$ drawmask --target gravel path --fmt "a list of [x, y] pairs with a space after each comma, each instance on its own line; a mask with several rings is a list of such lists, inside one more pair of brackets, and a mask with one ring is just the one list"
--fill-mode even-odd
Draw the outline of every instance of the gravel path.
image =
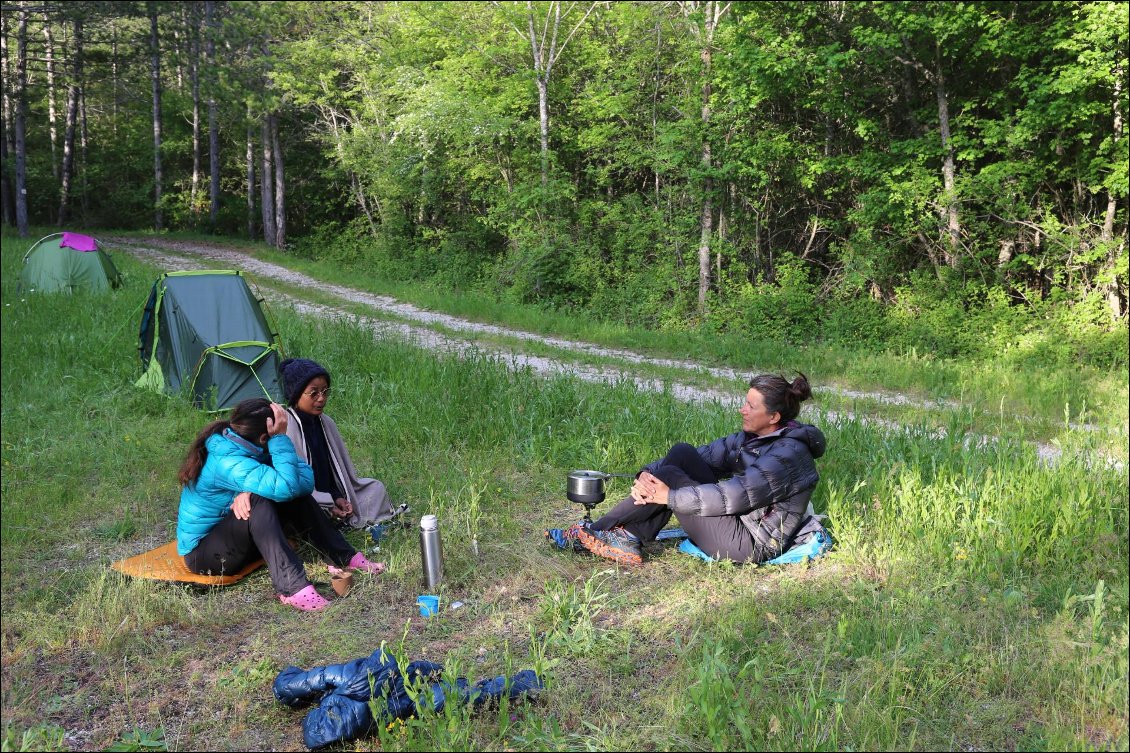
[[[588, 381], [607, 383], [633, 382], [641, 391], [670, 391], [673, 396], [683, 401], [737, 406], [748, 373], [726, 368], [706, 367], [690, 361], [647, 357], [635, 352], [470, 321], [424, 309], [383, 296], [320, 281], [305, 274], [216, 245], [153, 238], [143, 240], [111, 236], [104, 241], [168, 272], [218, 267], [240, 269], [257, 277], [306, 287], [404, 319], [400, 322], [356, 315], [346, 310], [270, 290], [260, 291], [270, 303], [292, 306], [299, 313], [329, 319], [346, 319], [370, 328], [376, 335], [397, 337], [425, 349], [462, 355], [472, 349], [498, 357], [515, 368], [528, 368], [541, 375], [567, 374]], [[486, 344], [436, 331], [429, 326], [438, 326], [473, 336], [479, 334], [510, 337], [522, 341], [536, 342], [581, 354], [613, 358], [625, 364], [651, 365], [703, 372], [735, 383], [734, 391], [723, 391], [645, 377], [621, 365], [594, 366], [533, 355], [492, 343]], [[811, 419], [836, 425], [859, 419], [893, 432], [924, 434], [941, 439], [948, 433], [943, 429], [925, 431], [873, 416], [826, 410], [806, 406], [805, 412]], [[884, 404], [914, 406], [924, 408], [958, 408], [954, 401], [918, 401], [895, 392], [856, 392], [822, 385], [821, 390], [850, 398], [867, 399]], [[1039, 457], [1052, 462], [1062, 455], [1061, 449], [1045, 444], [1035, 444]], [[963, 439], [967, 448], [981, 447], [998, 440], [992, 436], [968, 435]]]

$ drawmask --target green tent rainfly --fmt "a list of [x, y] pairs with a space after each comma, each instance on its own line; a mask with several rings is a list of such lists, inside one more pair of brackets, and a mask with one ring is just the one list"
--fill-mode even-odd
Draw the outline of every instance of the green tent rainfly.
[[224, 410], [247, 398], [266, 397], [276, 402], [281, 401], [282, 385], [280, 372], [281, 348], [278, 336], [268, 322], [265, 312], [240, 271], [210, 270], [165, 273], [155, 282], [142, 316], [139, 347], [143, 373], [136, 385], [173, 394], [185, 394], [196, 406], [211, 410]]
[[24, 266], [20, 275], [20, 289], [30, 292], [52, 293], [56, 292], [71, 293], [78, 291], [95, 292], [104, 292], [121, 285], [121, 277], [117, 269], [98, 241], [92, 237], [76, 233], [63, 232], [49, 235], [33, 244], [24, 257]]

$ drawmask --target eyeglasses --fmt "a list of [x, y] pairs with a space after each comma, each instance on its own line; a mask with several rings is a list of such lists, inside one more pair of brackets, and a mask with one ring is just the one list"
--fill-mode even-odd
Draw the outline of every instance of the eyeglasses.
[[316, 399], [320, 397], [324, 397], [328, 399], [331, 390], [330, 386], [321, 390], [312, 390], [304, 392], [303, 394], [313, 399]]

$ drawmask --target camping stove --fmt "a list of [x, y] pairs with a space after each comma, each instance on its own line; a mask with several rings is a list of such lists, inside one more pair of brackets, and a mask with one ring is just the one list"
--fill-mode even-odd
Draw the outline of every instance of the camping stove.
[[585, 510], [583, 521], [591, 524], [591, 511], [606, 499], [605, 488], [605, 483], [608, 479], [616, 477], [633, 477], [635, 474], [611, 474], [593, 470], [575, 470], [568, 475], [567, 497], [570, 501], [584, 506]]

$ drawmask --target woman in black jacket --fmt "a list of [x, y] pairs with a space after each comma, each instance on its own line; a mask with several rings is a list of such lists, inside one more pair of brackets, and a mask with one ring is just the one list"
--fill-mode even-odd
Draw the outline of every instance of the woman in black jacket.
[[712, 557], [741, 563], [768, 561], [787, 550], [805, 518], [811, 494], [819, 478], [814, 461], [825, 452], [825, 437], [818, 428], [795, 421], [801, 403], [812, 396], [807, 378], [801, 373], [792, 383], [777, 375], [754, 376], [741, 409], [743, 430], [697, 448], [685, 443], [675, 444], [665, 457], [645, 467], [635, 481], [630, 496], [588, 527], [578, 524], [567, 532], [590, 552], [628, 565], [642, 564], [641, 542], [653, 540], [674, 513], [693, 543]]

